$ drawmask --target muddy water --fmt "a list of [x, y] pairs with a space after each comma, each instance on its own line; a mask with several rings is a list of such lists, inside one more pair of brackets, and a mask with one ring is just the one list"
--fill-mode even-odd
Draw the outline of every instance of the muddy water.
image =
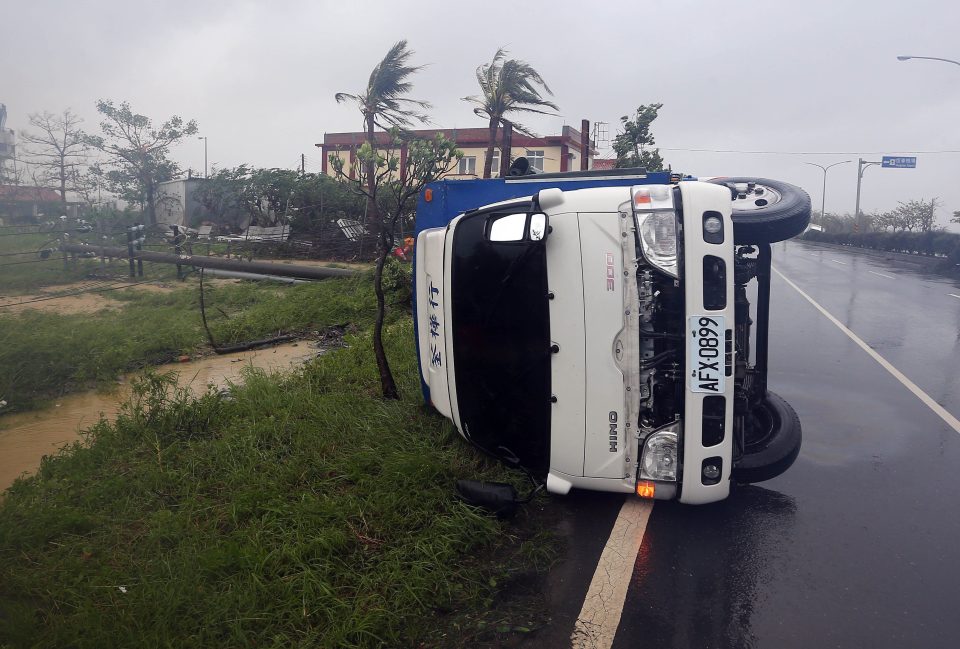
[[[22, 473], [36, 470], [43, 455], [55, 453], [62, 446], [77, 439], [80, 430], [96, 422], [102, 412], [108, 419], [115, 417], [120, 403], [128, 394], [127, 377], [113, 393], [107, 394], [92, 391], [65, 396], [44, 410], [0, 416], [0, 494]], [[223, 386], [230, 382], [238, 382], [245, 367], [251, 366], [268, 370], [280, 370], [289, 369], [316, 355], [317, 351], [309, 342], [299, 342], [270, 348], [200, 359], [194, 362], [165, 365], [157, 368], [157, 372], [177, 371], [179, 384], [201, 393], [208, 384]]]

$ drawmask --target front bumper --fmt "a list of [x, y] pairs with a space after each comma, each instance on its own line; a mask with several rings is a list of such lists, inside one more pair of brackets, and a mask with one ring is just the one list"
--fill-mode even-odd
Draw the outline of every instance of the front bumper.
[[[734, 384], [732, 372], [735, 351], [732, 346], [734, 322], [734, 256], [732, 210], [729, 191], [726, 187], [698, 182], [680, 182], [679, 187], [682, 199], [683, 229], [683, 277], [685, 297], [685, 323], [694, 315], [723, 316], [727, 329], [725, 333], [726, 346], [724, 350], [725, 382], [723, 391], [715, 395], [691, 391], [690, 379], [696, 372], [695, 359], [686, 353], [685, 399], [680, 463], [682, 467], [679, 501], [690, 504], [701, 504], [723, 500], [729, 495], [732, 465]], [[704, 221], [706, 212], [722, 215], [724, 237], [721, 242], [709, 243], [704, 238]], [[707, 463], [720, 467], [719, 475], [713, 478], [705, 478], [702, 471]], [[720, 282], [713, 271], [716, 258], [720, 260], [725, 271]], [[687, 329], [684, 344], [688, 347], [693, 332]], [[722, 397], [723, 405], [719, 409], [716, 397]]]

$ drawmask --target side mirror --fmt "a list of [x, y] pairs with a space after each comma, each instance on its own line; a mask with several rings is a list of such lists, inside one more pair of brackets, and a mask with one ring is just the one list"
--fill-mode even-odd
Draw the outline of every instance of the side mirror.
[[529, 237], [531, 241], [540, 241], [546, 239], [549, 227], [547, 214], [541, 213], [535, 213], [530, 215], [529, 220]]
[[544, 241], [549, 233], [548, 216], [543, 213], [513, 213], [495, 217], [490, 223], [488, 233], [488, 239], [492, 242]]

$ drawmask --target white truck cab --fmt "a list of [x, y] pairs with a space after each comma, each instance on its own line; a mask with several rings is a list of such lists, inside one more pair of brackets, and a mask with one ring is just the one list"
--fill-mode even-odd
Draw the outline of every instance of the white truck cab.
[[[785, 471], [799, 452], [800, 424], [787, 404], [766, 389], [766, 312], [757, 335], [757, 363], [750, 364], [750, 318], [744, 285], [755, 277], [761, 284], [761, 312], [769, 305], [769, 241], [754, 245], [735, 241], [735, 210], [749, 215], [753, 235], [768, 212], [760, 208], [798, 196], [802, 212], [804, 193], [778, 182], [702, 182], [629, 170], [620, 176], [581, 174], [530, 176], [494, 181], [443, 181], [449, 183], [491, 183], [478, 196], [518, 195], [458, 212], [443, 225], [419, 228], [415, 256], [415, 306], [419, 360], [425, 398], [475, 446], [543, 480], [549, 492], [565, 495], [572, 488], [629, 493], [699, 505], [727, 498], [733, 481], [757, 481]], [[452, 204], [450, 188], [437, 184], [421, 202], [417, 221], [437, 216], [431, 199]], [[792, 237], [798, 224], [795, 217], [772, 228], [781, 236], [788, 221]]]

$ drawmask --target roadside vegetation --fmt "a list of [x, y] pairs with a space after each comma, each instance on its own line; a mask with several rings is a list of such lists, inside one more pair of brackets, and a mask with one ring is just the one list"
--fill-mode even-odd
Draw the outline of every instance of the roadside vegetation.
[[[200, 318], [198, 281], [194, 277], [183, 285], [172, 279], [170, 291], [146, 291], [133, 288], [101, 294], [122, 308], [102, 310], [94, 314], [84, 313], [65, 314], [31, 309], [9, 315], [0, 310], [0, 398], [8, 402], [8, 410], [25, 410], [43, 400], [102, 383], [113, 383], [123, 373], [176, 360], [178, 356], [210, 349]], [[227, 345], [268, 337], [278, 332], [304, 334], [334, 326], [360, 330], [372, 323], [374, 299], [369, 275], [298, 285], [249, 282], [204, 282], [208, 324], [217, 343]], [[389, 286], [395, 287], [391, 300], [409, 299], [409, 288], [404, 284], [403, 269], [394, 270], [402, 276]]]
[[[960, 271], [960, 234], [949, 232], [937, 224], [937, 213], [942, 204], [939, 198], [901, 201], [895, 209], [885, 212], [861, 213], [859, 219], [851, 214], [824, 213], [814, 212], [811, 222], [820, 226], [822, 230], [809, 230], [801, 236], [805, 240], [849, 246], [881, 251], [941, 258], [944, 259], [937, 270], [955, 275]], [[951, 222], [960, 224], [960, 210], [952, 214]]]
[[811, 241], [829, 243], [883, 251], [943, 258], [942, 270], [955, 272], [960, 262], [960, 235], [941, 231], [915, 232], [904, 231], [894, 232], [820, 232], [812, 230], [804, 234], [802, 238]]
[[[86, 264], [80, 264], [75, 268], [64, 268], [61, 253], [57, 252], [58, 244], [58, 233], [34, 233], [19, 235], [20, 228], [0, 229], [0, 275], [0, 304], [8, 302], [7, 297], [37, 290], [43, 287], [74, 282], [84, 278], [87, 272]], [[48, 250], [45, 261], [39, 252], [44, 249]], [[37, 229], [33, 227], [21, 229], [29, 232]]]
[[[553, 559], [552, 544], [529, 526], [502, 523], [456, 500], [452, 486], [457, 477], [516, 480], [463, 444], [449, 425], [421, 405], [409, 318], [387, 325], [384, 340], [397, 369], [401, 400], [381, 400], [369, 329], [346, 337], [347, 348], [330, 352], [291, 376], [252, 372], [227, 396], [211, 393], [196, 399], [171, 389], [169, 379], [153, 375], [136, 384], [133, 397], [115, 423], [100, 422], [75, 445], [44, 461], [35, 476], [15, 482], [0, 507], [0, 646], [79, 647], [176, 646], [426, 647], [472, 646], [506, 634], [526, 633], [536, 626], [536, 610], [491, 606], [503, 588], [545, 570]], [[327, 286], [344, 292], [359, 285], [329, 282]]]

